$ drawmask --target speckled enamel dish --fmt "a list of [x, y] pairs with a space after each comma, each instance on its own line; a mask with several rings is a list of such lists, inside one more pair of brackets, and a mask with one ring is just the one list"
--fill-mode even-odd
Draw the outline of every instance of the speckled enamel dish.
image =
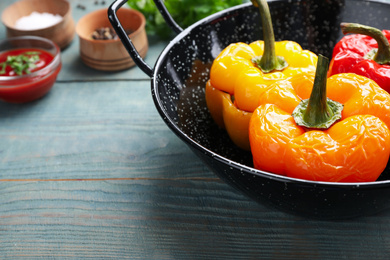
[[[224, 131], [219, 129], [211, 118], [206, 106], [204, 96], [205, 83], [209, 77], [209, 69], [214, 58], [229, 44], [235, 42], [251, 42], [262, 38], [262, 30], [260, 26], [258, 10], [249, 3], [237, 6], [210, 16], [183, 30], [170, 18], [161, 1], [155, 1], [168, 23], [178, 34], [167, 46], [161, 54], [153, 68], [140, 59], [130, 40], [121, 28], [120, 22], [116, 16], [116, 12], [127, 0], [117, 0], [109, 8], [109, 18], [129, 53], [139, 66], [151, 79], [151, 90], [156, 107], [167, 125], [180, 138], [223, 180], [258, 202], [269, 205], [295, 214], [322, 219], [337, 219], [357, 217], [377, 213], [390, 207], [390, 171], [389, 164], [377, 182], [367, 183], [331, 183], [308, 181], [280, 176], [253, 168], [251, 154], [243, 151], [233, 145]], [[390, 29], [390, 4], [383, 1], [353, 0], [301, 0], [293, 1], [274, 0], [269, 2], [276, 40], [292, 40], [297, 42], [305, 49], [330, 57], [334, 45], [342, 36], [340, 22], [356, 22], [376, 27], [380, 29]]]

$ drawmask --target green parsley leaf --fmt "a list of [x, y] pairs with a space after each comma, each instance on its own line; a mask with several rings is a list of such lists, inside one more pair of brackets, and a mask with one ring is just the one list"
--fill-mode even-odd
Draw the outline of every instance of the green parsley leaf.
[[31, 73], [31, 69], [36, 68], [36, 63], [40, 60], [39, 56], [40, 52], [33, 51], [35, 52], [24, 52], [23, 54], [17, 55], [11, 55], [7, 56], [6, 62], [0, 63], [0, 75], [6, 73], [6, 68], [7, 66], [11, 67], [14, 72], [18, 75], [23, 75], [23, 73], [27, 74]]
[[[166, 0], [163, 2], [173, 18], [182, 28], [186, 28], [201, 19], [230, 7], [235, 6], [246, 2], [249, 0], [199, 0], [195, 1], [191, 0]], [[165, 21], [155, 5], [153, 0], [128, 0], [128, 5], [132, 8], [137, 10], [143, 13], [146, 19], [146, 30], [149, 35], [153, 35], [157, 34], [161, 39], [167, 39], [172, 38], [174, 34]]]

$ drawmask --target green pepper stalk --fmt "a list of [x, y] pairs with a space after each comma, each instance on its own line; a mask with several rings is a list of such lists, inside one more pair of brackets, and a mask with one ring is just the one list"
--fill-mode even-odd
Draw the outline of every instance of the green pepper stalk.
[[327, 76], [327, 72], [329, 64], [329, 59], [321, 55], [319, 55], [313, 87], [310, 98], [302, 101], [300, 103], [293, 111], [292, 115], [297, 125], [303, 126], [307, 128], [323, 129], [327, 129], [338, 120], [341, 119], [341, 113], [343, 109], [343, 105], [340, 103], [327, 98], [326, 94]]
[[369, 36], [376, 40], [378, 45], [378, 49], [374, 48], [370, 52], [366, 54], [365, 58], [373, 60], [377, 63], [382, 65], [386, 64], [390, 64], [390, 45], [387, 39], [379, 29], [372, 27], [355, 23], [341, 23], [340, 27], [343, 33], [343, 34], [352, 33], [361, 34]]
[[288, 66], [288, 65], [284, 58], [280, 56], [276, 56], [275, 49], [275, 40], [271, 17], [268, 5], [266, 0], [251, 0], [253, 5], [259, 8], [259, 10], [263, 27], [264, 51], [262, 56], [257, 57], [253, 58], [252, 62], [253, 62], [263, 71], [261, 72], [267, 73], [271, 72], [275, 70], [282, 70]]

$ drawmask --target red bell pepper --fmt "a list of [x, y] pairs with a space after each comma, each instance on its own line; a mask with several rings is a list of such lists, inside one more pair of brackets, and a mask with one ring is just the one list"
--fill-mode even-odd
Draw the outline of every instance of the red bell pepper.
[[375, 28], [363, 25], [352, 23], [342, 23], [341, 27], [343, 34], [354, 33], [343, 37], [334, 47], [332, 58], [329, 69], [328, 76], [341, 73], [354, 73], [372, 79], [382, 88], [390, 93], [390, 30], [385, 30], [381, 31]]

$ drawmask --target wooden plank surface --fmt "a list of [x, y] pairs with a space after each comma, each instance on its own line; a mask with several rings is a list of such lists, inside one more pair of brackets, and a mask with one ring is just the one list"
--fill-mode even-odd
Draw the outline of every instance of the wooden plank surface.
[[[205, 167], [168, 128], [160, 117], [153, 103], [150, 91], [149, 81], [134, 82], [130, 81], [113, 82], [56, 83], [49, 95], [40, 100], [29, 104], [19, 105], [0, 103], [0, 152], [1, 156], [0, 173], [0, 179], [67, 179], [147, 177], [152, 177], [159, 172], [164, 172], [177, 166], [182, 170], [174, 174], [182, 176], [199, 177], [199, 172], [206, 171]], [[191, 167], [185, 167], [185, 161], [195, 161]]]
[[[78, 56], [78, 39], [76, 38], [63, 53], [64, 67], [54, 87], [48, 96], [38, 101], [22, 105], [0, 103], [0, 259], [250, 259], [388, 259], [390, 255], [390, 212], [368, 217], [344, 221], [319, 221], [291, 215], [253, 202], [220, 180], [169, 130], [155, 109], [150, 92], [150, 80], [137, 68], [115, 73], [101, 73], [84, 66]], [[95, 4], [95, 0], [71, 0], [75, 21], [88, 12], [103, 7]], [[151, 45], [147, 60], [152, 65], [166, 43], [157, 41]], [[15, 1], [1, 0], [0, 10]], [[0, 38], [5, 38], [5, 29], [0, 27]], [[86, 5], [86, 10], [77, 9], [78, 4]]]

